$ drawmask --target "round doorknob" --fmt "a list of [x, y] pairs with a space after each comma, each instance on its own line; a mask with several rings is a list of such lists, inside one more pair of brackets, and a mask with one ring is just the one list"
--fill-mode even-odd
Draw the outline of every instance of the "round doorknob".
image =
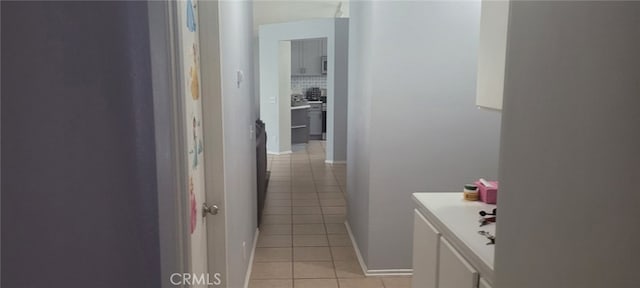
[[219, 211], [219, 208], [216, 204], [208, 205], [205, 203], [203, 203], [202, 212], [202, 217], [206, 217], [207, 215], [208, 214], [213, 215], [217, 215]]

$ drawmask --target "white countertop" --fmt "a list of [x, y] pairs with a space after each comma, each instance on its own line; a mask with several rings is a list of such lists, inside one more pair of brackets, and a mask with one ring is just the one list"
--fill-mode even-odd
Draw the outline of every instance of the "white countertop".
[[469, 201], [463, 200], [463, 193], [459, 192], [451, 193], [414, 193], [412, 198], [416, 202], [418, 209], [442, 234], [478, 271], [482, 277], [493, 284], [493, 274], [495, 245], [486, 245], [489, 240], [484, 237], [477, 232], [483, 230], [495, 235], [496, 224], [494, 223], [481, 227], [479, 225], [479, 212], [482, 210], [490, 212], [497, 206], [477, 201]]
[[291, 110], [304, 109], [310, 108], [310, 105], [301, 105], [299, 106], [293, 106], [292, 105]]

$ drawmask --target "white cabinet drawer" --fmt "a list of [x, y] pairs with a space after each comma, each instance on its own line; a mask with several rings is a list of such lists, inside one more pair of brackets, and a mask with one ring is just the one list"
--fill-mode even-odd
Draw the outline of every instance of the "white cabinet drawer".
[[478, 280], [479, 276], [477, 271], [462, 257], [446, 239], [442, 238], [440, 240], [438, 276], [438, 288], [474, 288], [478, 287]]
[[437, 288], [437, 277], [438, 261], [440, 234], [426, 219], [418, 210], [414, 210], [413, 262], [413, 272], [412, 288]]
[[478, 288], [492, 288], [486, 281], [485, 279], [481, 278], [480, 279]]

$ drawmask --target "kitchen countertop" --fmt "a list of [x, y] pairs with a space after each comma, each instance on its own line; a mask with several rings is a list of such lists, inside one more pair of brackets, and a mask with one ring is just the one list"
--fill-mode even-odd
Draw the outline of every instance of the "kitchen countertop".
[[299, 106], [291, 106], [291, 110], [303, 109], [307, 109], [310, 108], [310, 105], [301, 105]]
[[444, 193], [434, 192], [432, 193], [413, 193], [412, 198], [417, 205], [417, 208], [435, 227], [478, 271], [482, 277], [492, 284], [494, 283], [493, 275], [495, 245], [485, 245], [489, 240], [477, 232], [483, 230], [495, 235], [496, 224], [494, 223], [479, 228], [479, 211], [483, 210], [489, 212], [497, 206], [477, 201], [469, 201], [463, 200], [463, 193], [459, 192], [451, 193]]

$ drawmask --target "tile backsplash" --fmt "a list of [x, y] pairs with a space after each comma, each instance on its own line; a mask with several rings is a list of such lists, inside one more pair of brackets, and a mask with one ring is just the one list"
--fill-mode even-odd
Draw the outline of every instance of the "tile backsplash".
[[327, 79], [326, 74], [322, 76], [292, 76], [291, 79], [292, 93], [300, 93], [304, 94], [308, 88], [317, 87], [326, 89], [327, 83]]

